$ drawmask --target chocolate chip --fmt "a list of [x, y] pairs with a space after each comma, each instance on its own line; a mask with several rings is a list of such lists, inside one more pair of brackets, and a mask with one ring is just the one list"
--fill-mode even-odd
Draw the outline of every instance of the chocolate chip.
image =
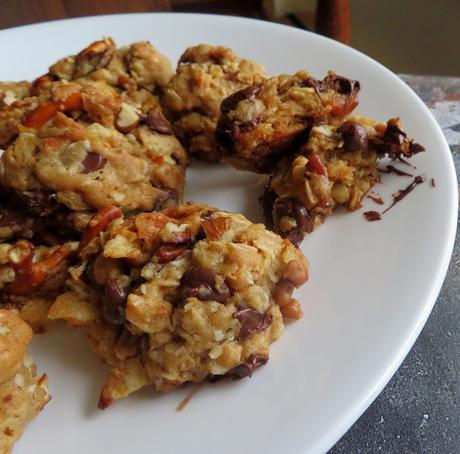
[[216, 289], [216, 276], [215, 272], [207, 268], [196, 266], [191, 266], [184, 274], [181, 280], [181, 294], [183, 298], [195, 297], [203, 301], [211, 300], [223, 303], [231, 296], [230, 291], [226, 284], [222, 284], [220, 289]]
[[383, 141], [399, 145], [402, 145], [407, 137], [407, 134], [399, 128], [396, 124], [392, 123], [389, 122], [384, 133], [383, 137]]
[[30, 213], [41, 217], [48, 216], [55, 211], [60, 208], [60, 204], [57, 201], [55, 193], [39, 189], [32, 191], [28, 191], [28, 194], [20, 193], [18, 191], [17, 195]]
[[234, 318], [238, 319], [241, 325], [240, 331], [237, 336], [237, 340], [243, 340], [250, 336], [251, 334], [265, 330], [272, 323], [273, 319], [272, 315], [267, 313], [262, 313], [249, 308], [245, 308], [238, 311], [233, 314]]
[[255, 85], [254, 86], [250, 86], [246, 88], [236, 92], [231, 95], [223, 100], [221, 104], [220, 109], [222, 113], [227, 113], [235, 109], [240, 102], [247, 99], [254, 99], [255, 95], [261, 90], [261, 86]]
[[120, 325], [124, 323], [125, 319], [125, 310], [127, 298], [129, 291], [129, 286], [122, 282], [121, 278], [109, 278], [105, 285], [105, 292], [102, 307], [102, 313], [105, 320], [110, 323], [116, 325]]
[[337, 130], [338, 133], [341, 134], [344, 144], [343, 148], [345, 152], [359, 151], [363, 151], [367, 150], [368, 144], [367, 131], [365, 127], [355, 122], [351, 121], [345, 121]]
[[425, 151], [425, 148], [421, 145], [410, 140], [405, 132], [399, 128], [397, 119], [392, 119], [387, 122], [387, 126], [383, 135], [375, 137], [370, 145], [375, 148], [377, 152], [383, 155], [387, 155], [393, 159], [402, 159], [402, 156], [409, 157], [417, 153]]
[[421, 152], [425, 151], [425, 147], [417, 143], [413, 142], [411, 142], [409, 146], [409, 151], [411, 156], [412, 155]]
[[7, 227], [12, 227], [16, 226], [20, 222], [24, 221], [24, 217], [19, 213], [7, 208], [8, 207], [1, 207], [0, 210], [0, 228]]
[[151, 109], [147, 114], [145, 122], [149, 128], [153, 131], [163, 134], [173, 134], [173, 130], [171, 125], [167, 119], [163, 115], [160, 111], [155, 109]]
[[294, 198], [290, 197], [283, 197], [275, 200], [273, 207], [273, 218], [275, 227], [278, 231], [279, 222], [284, 217], [288, 217], [294, 219], [296, 223], [296, 226], [286, 232], [279, 231], [280, 234], [288, 239], [297, 247], [303, 239], [305, 233], [311, 233], [314, 228], [314, 221], [302, 204]]
[[101, 169], [105, 166], [106, 160], [100, 155], [96, 153], [92, 152], [87, 152], [86, 156], [82, 162], [83, 170], [79, 173], [84, 174], [92, 173]]
[[269, 359], [268, 355], [262, 354], [253, 354], [243, 363], [235, 367], [225, 374], [235, 380], [241, 379], [247, 377], [251, 377], [255, 369], [266, 364]]
[[333, 73], [329, 73], [323, 80], [319, 82], [318, 88], [320, 92], [327, 91], [325, 90], [332, 89], [338, 93], [348, 97], [356, 95], [360, 89], [360, 85], [359, 81], [354, 80], [350, 79], [344, 77]]

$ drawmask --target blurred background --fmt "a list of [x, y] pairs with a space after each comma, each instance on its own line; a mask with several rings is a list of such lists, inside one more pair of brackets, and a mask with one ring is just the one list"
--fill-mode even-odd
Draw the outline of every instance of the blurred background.
[[25, 24], [68, 17], [125, 12], [171, 11], [186, 12], [203, 12], [246, 16], [279, 22], [315, 31], [345, 42], [371, 56], [398, 73], [447, 75], [460, 76], [460, 0], [294, 0], [96, 0], [0, 0], [0, 29]]

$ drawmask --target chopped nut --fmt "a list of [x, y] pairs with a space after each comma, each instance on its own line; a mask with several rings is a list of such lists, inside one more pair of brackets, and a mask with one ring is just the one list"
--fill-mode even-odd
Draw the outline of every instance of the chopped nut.
[[296, 320], [302, 318], [303, 314], [299, 303], [296, 299], [292, 299], [289, 303], [285, 305], [280, 308], [282, 315], [286, 318], [290, 319], [294, 319]]
[[20, 387], [24, 386], [25, 382], [25, 380], [22, 374], [18, 373], [15, 376], [14, 380], [16, 385], [19, 387]]
[[141, 112], [134, 106], [127, 103], [122, 103], [121, 109], [118, 115], [117, 119], [115, 123], [116, 128], [121, 132], [126, 134], [134, 130], [139, 123], [141, 116]]
[[205, 232], [207, 239], [212, 240], [217, 240], [222, 237], [223, 233], [231, 227], [231, 218], [227, 217], [219, 217], [217, 218], [205, 219], [202, 223], [203, 228]]

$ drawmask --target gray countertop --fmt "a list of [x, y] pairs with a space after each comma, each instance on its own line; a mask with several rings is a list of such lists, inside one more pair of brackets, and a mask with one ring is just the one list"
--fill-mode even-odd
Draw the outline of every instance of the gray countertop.
[[[399, 369], [376, 400], [336, 445], [330, 450], [329, 454], [380, 453], [425, 453], [460, 454], [460, 233], [458, 228], [456, 241], [448, 272], [438, 299], [424, 329]], [[402, 75], [401, 77], [421, 98], [428, 106], [443, 129], [454, 158], [458, 179], [460, 175], [460, 78]]]

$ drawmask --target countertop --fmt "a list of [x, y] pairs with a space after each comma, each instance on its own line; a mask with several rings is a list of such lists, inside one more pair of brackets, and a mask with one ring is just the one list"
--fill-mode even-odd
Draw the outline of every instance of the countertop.
[[[336, 445], [330, 450], [329, 454], [415, 453], [460, 454], [460, 233], [458, 228], [456, 241], [448, 272], [437, 301], [425, 327], [408, 355], [397, 372], [376, 400]], [[427, 105], [442, 128], [453, 154], [458, 180], [460, 175], [460, 78], [424, 76], [401, 75], [402, 79], [416, 92]]]

